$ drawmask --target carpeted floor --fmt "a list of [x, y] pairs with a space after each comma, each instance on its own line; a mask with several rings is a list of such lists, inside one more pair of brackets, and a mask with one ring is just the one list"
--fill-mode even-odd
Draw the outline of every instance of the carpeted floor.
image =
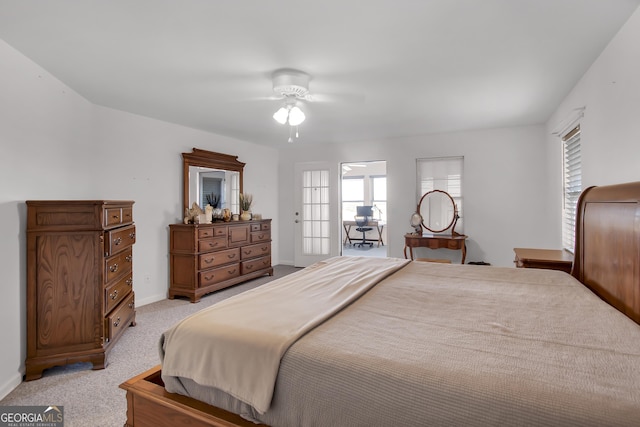
[[6, 397], [0, 401], [0, 406], [47, 405], [64, 406], [65, 427], [122, 427], [126, 419], [126, 403], [125, 392], [119, 388], [120, 383], [160, 363], [158, 345], [160, 335], [178, 321], [191, 314], [222, 300], [298, 270], [292, 266], [274, 266], [274, 277], [265, 276], [203, 297], [199, 303], [193, 304], [184, 299], [164, 300], [137, 308], [136, 326], [127, 330], [111, 351], [106, 369], [93, 371], [89, 363], [82, 363], [46, 370], [41, 379], [22, 383]]

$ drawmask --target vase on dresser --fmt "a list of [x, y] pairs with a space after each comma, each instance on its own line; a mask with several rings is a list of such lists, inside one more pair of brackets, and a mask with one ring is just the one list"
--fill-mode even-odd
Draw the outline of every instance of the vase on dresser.
[[240, 214], [240, 219], [244, 221], [246, 221], [251, 220], [252, 216], [251, 211], [242, 211], [241, 216]]

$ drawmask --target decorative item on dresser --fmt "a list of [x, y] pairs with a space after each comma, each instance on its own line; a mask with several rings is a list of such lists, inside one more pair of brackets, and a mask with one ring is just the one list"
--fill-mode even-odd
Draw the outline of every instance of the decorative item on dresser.
[[75, 201], [27, 201], [27, 337], [26, 380], [39, 379], [46, 368], [80, 362], [91, 362], [94, 370], [106, 367], [108, 353], [128, 325], [135, 325], [135, 312], [132, 269], [132, 247], [136, 239], [135, 226], [133, 220], [133, 201], [79, 200]]
[[224, 223], [202, 224], [170, 224], [170, 281], [169, 298], [172, 299], [176, 296], [185, 296], [190, 298], [191, 302], [196, 302], [204, 295], [266, 274], [273, 275], [273, 269], [271, 265], [271, 219], [256, 221], [240, 221], [234, 224]]

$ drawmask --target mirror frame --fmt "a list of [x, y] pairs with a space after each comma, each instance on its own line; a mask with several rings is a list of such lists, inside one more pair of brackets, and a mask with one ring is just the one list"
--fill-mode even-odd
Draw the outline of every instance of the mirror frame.
[[[422, 195], [417, 205], [417, 212], [422, 218], [421, 226], [425, 229], [434, 233], [443, 233], [451, 227], [451, 234], [454, 236], [460, 235], [455, 232], [455, 226], [459, 217], [457, 206], [453, 198], [448, 192], [441, 190], [432, 190]], [[421, 212], [421, 205], [424, 199], [429, 195], [435, 193], [441, 193], [447, 196], [450, 200], [454, 208], [453, 213], [453, 217], [450, 223], [445, 227], [440, 230], [433, 230], [425, 225], [425, 219]]]
[[183, 163], [183, 210], [189, 208], [189, 166], [205, 167], [214, 169], [239, 172], [239, 192], [243, 193], [243, 171], [245, 164], [237, 160], [238, 156], [229, 155], [195, 148], [193, 148], [191, 153], [182, 153]]

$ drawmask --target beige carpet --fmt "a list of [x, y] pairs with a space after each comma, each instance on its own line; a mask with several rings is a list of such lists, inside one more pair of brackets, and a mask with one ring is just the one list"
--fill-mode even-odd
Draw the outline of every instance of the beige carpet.
[[137, 308], [136, 326], [128, 329], [110, 352], [107, 369], [93, 371], [89, 363], [82, 363], [46, 370], [41, 379], [22, 383], [6, 397], [0, 401], [0, 406], [25, 405], [53, 405], [64, 406], [65, 427], [122, 427], [126, 419], [126, 403], [125, 392], [118, 387], [124, 381], [160, 363], [159, 359], [158, 342], [161, 333], [186, 316], [224, 299], [291, 273], [298, 269], [288, 266], [274, 266], [274, 277], [265, 276], [203, 297], [199, 303], [193, 304], [184, 299], [164, 300]]

